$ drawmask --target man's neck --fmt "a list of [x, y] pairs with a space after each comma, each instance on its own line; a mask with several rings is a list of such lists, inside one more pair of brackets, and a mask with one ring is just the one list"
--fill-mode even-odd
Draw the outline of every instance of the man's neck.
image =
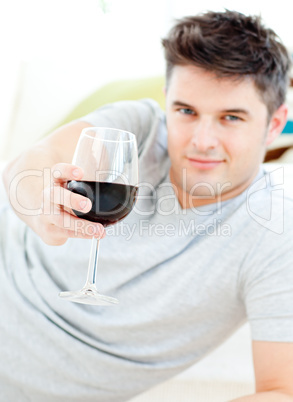
[[226, 201], [235, 197], [239, 195], [245, 191], [252, 183], [257, 175], [259, 171], [259, 167], [250, 178], [237, 186], [222, 192], [218, 194], [215, 192], [214, 196], [211, 196], [211, 194], [203, 195], [193, 195], [187, 192], [180, 186], [175, 181], [173, 176], [172, 169], [170, 169], [170, 180], [175, 190], [177, 197], [179, 203], [182, 209], [186, 209], [195, 208], [211, 204], [220, 203]]

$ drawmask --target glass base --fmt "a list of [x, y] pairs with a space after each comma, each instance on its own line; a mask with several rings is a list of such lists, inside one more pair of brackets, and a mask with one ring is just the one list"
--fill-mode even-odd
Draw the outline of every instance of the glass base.
[[78, 303], [94, 305], [108, 305], [117, 304], [120, 302], [115, 298], [99, 294], [97, 290], [93, 287], [84, 287], [83, 289], [76, 291], [67, 291], [61, 292], [59, 293], [59, 297], [63, 298], [65, 300]]

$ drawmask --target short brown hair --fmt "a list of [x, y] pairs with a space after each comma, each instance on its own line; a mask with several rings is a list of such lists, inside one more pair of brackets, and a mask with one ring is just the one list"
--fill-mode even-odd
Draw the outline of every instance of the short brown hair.
[[265, 27], [258, 16], [246, 16], [238, 12], [226, 10], [225, 12], [209, 12], [195, 16], [186, 17], [178, 21], [170, 31], [168, 35], [162, 42], [165, 49], [167, 87], [174, 65], [193, 65], [214, 73], [219, 78], [232, 77], [240, 79], [245, 76], [251, 76], [264, 102], [267, 106], [269, 117], [285, 101], [289, 80], [289, 75], [291, 64], [291, 60], [287, 50], [274, 31]]

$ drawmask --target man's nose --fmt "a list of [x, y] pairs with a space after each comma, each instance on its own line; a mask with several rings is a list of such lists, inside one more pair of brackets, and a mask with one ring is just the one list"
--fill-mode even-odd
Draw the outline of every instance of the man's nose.
[[216, 128], [213, 123], [210, 119], [202, 119], [196, 122], [193, 129], [193, 133], [191, 141], [193, 146], [200, 152], [206, 152], [207, 150], [216, 148], [219, 143], [219, 140], [217, 134]]

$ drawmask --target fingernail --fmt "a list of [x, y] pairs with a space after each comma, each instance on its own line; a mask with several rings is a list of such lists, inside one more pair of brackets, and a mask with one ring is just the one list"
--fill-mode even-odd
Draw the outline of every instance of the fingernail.
[[73, 176], [75, 177], [79, 177], [80, 176], [80, 172], [79, 169], [74, 169], [72, 172]]
[[80, 208], [83, 209], [87, 206], [87, 201], [85, 200], [81, 201], [80, 202]]
[[55, 170], [54, 172], [53, 170], [53, 178], [55, 179], [59, 179], [61, 176], [61, 172], [59, 170]]

